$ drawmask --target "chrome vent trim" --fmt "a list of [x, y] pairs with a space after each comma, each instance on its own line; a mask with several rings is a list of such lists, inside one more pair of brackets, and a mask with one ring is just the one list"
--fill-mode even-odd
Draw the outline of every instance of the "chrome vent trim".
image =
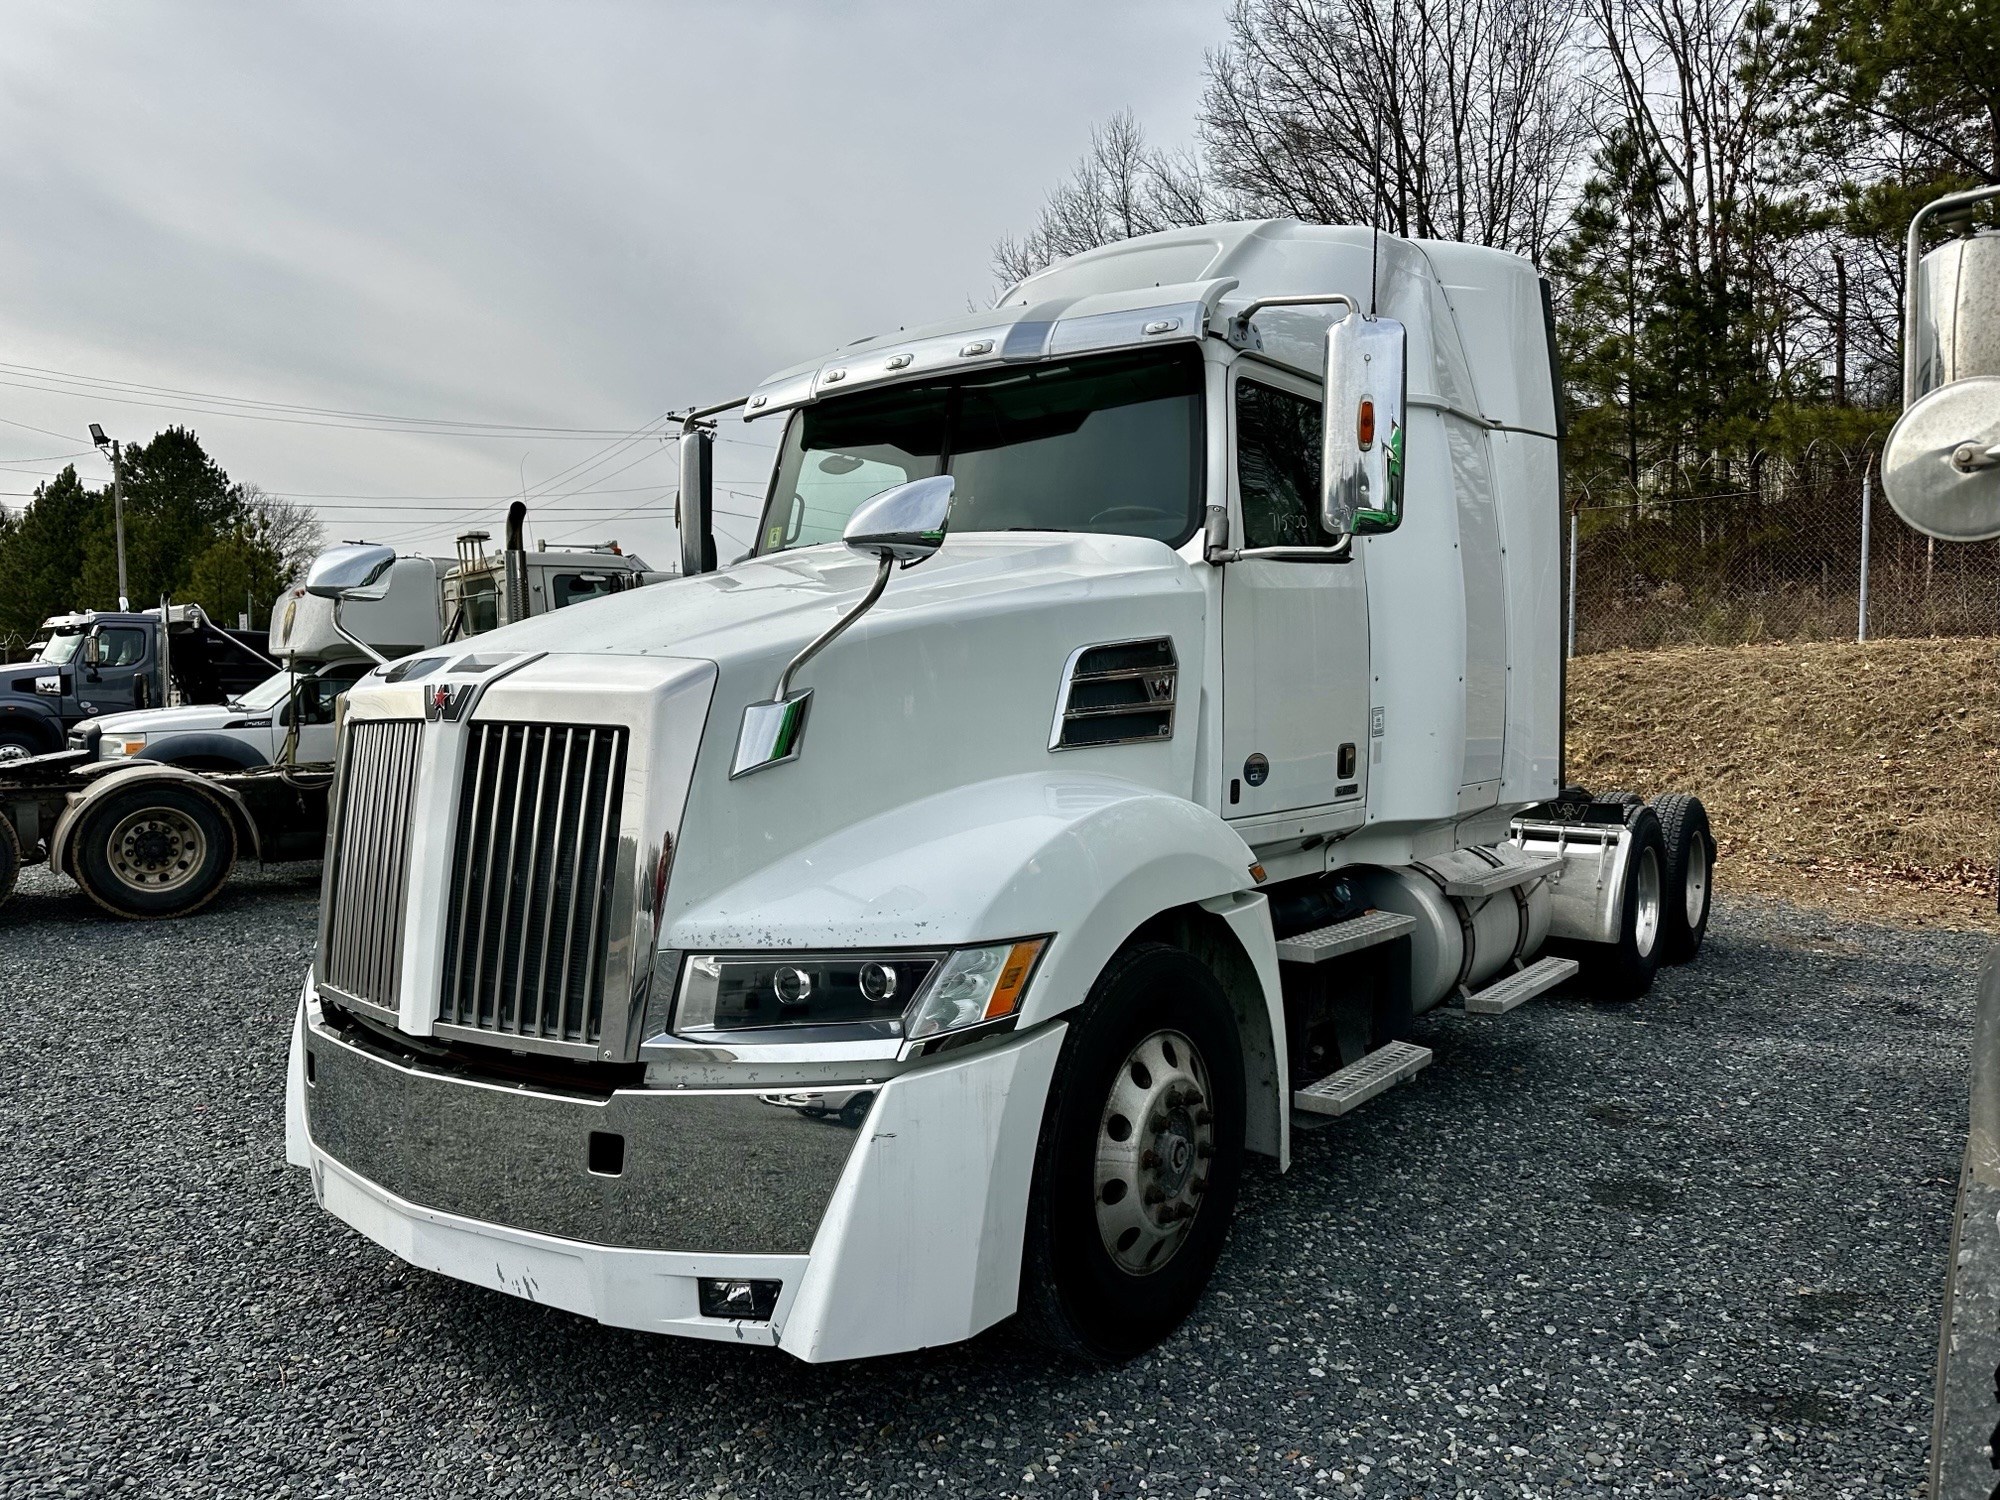
[[1052, 751], [1163, 741], [1172, 738], [1177, 690], [1177, 659], [1171, 638], [1160, 637], [1085, 646], [1073, 652], [1066, 662], [1048, 749]]
[[437, 1033], [530, 1049], [595, 1057], [602, 1030], [629, 731], [621, 726], [479, 721], [469, 725], [452, 864]]
[[413, 719], [349, 720], [342, 749], [325, 884], [317, 983], [341, 997], [394, 1018], [397, 1013], [407, 898], [412, 805], [418, 772], [423, 721]]

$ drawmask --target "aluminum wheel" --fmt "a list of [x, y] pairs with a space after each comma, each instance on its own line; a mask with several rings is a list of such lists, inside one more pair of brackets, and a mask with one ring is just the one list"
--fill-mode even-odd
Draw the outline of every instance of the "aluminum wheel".
[[1660, 859], [1655, 848], [1646, 846], [1641, 852], [1635, 885], [1634, 950], [1643, 957], [1652, 953], [1657, 943], [1660, 929], [1662, 900]]
[[1186, 1240], [1205, 1191], [1215, 1140], [1207, 1065], [1194, 1045], [1181, 1031], [1161, 1030], [1146, 1037], [1133, 1049], [1115, 1075], [1101, 1118], [1095, 1165], [1095, 1210], [1103, 1247], [1122, 1271], [1144, 1276], [1166, 1265]]
[[26, 745], [10, 741], [0, 742], [0, 764], [27, 759], [31, 752]]
[[143, 808], [130, 814], [116, 824], [107, 841], [106, 856], [112, 875], [129, 888], [152, 891], [173, 891], [194, 880], [208, 856], [208, 839], [196, 820], [180, 809], [162, 806]]
[[1684, 886], [1686, 920], [1689, 928], [1698, 928], [1708, 905], [1712, 854], [1709, 841], [1697, 833], [1690, 840]]

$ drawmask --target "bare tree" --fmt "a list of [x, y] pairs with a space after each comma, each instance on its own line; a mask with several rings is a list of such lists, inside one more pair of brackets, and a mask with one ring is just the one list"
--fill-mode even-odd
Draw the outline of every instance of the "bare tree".
[[1005, 237], [994, 248], [992, 270], [1003, 283], [1012, 284], [1063, 258], [1108, 243], [1169, 228], [1206, 222], [1228, 212], [1210, 189], [1201, 161], [1191, 154], [1160, 151], [1149, 147], [1135, 118], [1128, 109], [1093, 129], [1090, 146], [1065, 180], [1049, 193], [1034, 227], [1020, 238]]
[[299, 576], [322, 547], [324, 534], [322, 523], [311, 508], [265, 491], [252, 482], [236, 486], [237, 498], [260, 543], [269, 548], [279, 563], [279, 575], [283, 580]]
[[1231, 41], [1211, 57], [1202, 131], [1215, 184], [1254, 212], [1336, 223], [1377, 223], [1400, 234], [1463, 240], [1515, 250], [1539, 260], [1566, 217], [1594, 136], [1587, 85], [1589, 61], [1571, 0], [1238, 0], [1230, 18]]

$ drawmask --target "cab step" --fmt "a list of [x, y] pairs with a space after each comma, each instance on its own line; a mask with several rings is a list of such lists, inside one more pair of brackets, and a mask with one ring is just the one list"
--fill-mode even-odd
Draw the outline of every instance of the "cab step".
[[1279, 963], [1315, 964], [1388, 941], [1406, 934], [1416, 926], [1415, 918], [1399, 913], [1376, 910], [1331, 925], [1279, 940], [1275, 945]]
[[1465, 994], [1463, 1003], [1466, 1013], [1478, 1015], [1503, 1015], [1530, 999], [1554, 988], [1578, 972], [1579, 963], [1571, 958], [1548, 956], [1478, 991]]
[[1355, 1062], [1295, 1092], [1291, 1099], [1295, 1110], [1318, 1115], [1341, 1116], [1397, 1084], [1406, 1081], [1431, 1063], [1433, 1055], [1430, 1049], [1403, 1041], [1390, 1041]]

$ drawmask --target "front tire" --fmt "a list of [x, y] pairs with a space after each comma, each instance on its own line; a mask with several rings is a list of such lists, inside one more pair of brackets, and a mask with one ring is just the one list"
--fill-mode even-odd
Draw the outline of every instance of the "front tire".
[[1055, 1071], [1038, 1143], [1023, 1253], [1019, 1323], [1030, 1337], [1064, 1355], [1100, 1365], [1128, 1360], [1172, 1334], [1195, 1306], [1221, 1253], [1239, 1186], [1243, 1153], [1245, 1107], [1241, 1044], [1230, 1003], [1213, 974], [1182, 949], [1148, 942], [1131, 944], [1114, 956], [1073, 1020]]
[[215, 897], [232, 869], [236, 853], [235, 829], [228, 815], [208, 797], [188, 786], [149, 785], [107, 795], [83, 820], [76, 833], [70, 866], [87, 896], [115, 915], [136, 919], [182, 916], [197, 910]]

